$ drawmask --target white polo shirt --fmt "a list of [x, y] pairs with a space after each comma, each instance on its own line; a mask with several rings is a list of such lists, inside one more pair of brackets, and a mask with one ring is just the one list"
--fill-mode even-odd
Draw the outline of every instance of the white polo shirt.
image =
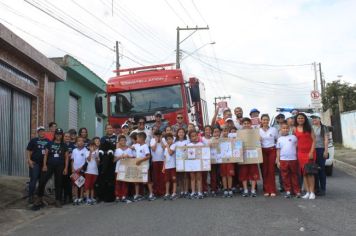
[[275, 147], [276, 143], [276, 139], [277, 140], [279, 136], [278, 131], [277, 129], [273, 127], [269, 127], [266, 131], [262, 130], [264, 129], [262, 128], [259, 129], [259, 133], [261, 138], [261, 142], [262, 148], [266, 148]]
[[277, 141], [277, 148], [280, 149], [280, 160], [290, 161], [291, 160], [297, 160], [297, 137], [294, 135], [288, 134], [290, 135], [279, 137]]
[[[125, 154], [126, 154], [130, 157], [134, 157], [132, 149], [128, 148], [124, 150], [120, 148], [117, 148], [115, 151], [114, 156], [116, 157], [120, 157]], [[119, 172], [120, 160], [117, 160], [116, 164], [115, 173], [118, 173]]]
[[[176, 156], [174, 152], [171, 156], [169, 153], [168, 147], [166, 147], [164, 151], [165, 163], [165, 169], [171, 169], [176, 168]], [[174, 151], [175, 151], [175, 146], [176, 148], [175, 144], [172, 144], [170, 147], [171, 150]]]
[[162, 145], [163, 144], [162, 141], [159, 143], [158, 144], [155, 138], [152, 138], [150, 142], [150, 146], [152, 149], [152, 147], [156, 145], [156, 149], [154, 152], [151, 148], [152, 159], [152, 162], [163, 161], [164, 161], [164, 151]]
[[198, 147], [199, 146], [203, 146], [205, 145], [201, 142], [193, 143], [191, 142], [186, 145], [188, 146], [193, 146]]
[[181, 140], [183, 141], [176, 140], [178, 141], [174, 141], [176, 142], [174, 143], [176, 147], [180, 147], [187, 146], [187, 144], [190, 142], [187, 140]]
[[139, 145], [141, 144], [135, 144], [133, 145], [136, 152], [136, 158], [145, 158], [147, 154], [150, 154], [149, 148], [147, 144]]
[[203, 144], [208, 146], [211, 142], [212, 140], [212, 138], [209, 138], [209, 139], [205, 137], [202, 137], [202, 142]]
[[85, 163], [88, 156], [88, 152], [89, 152], [87, 148], [83, 147], [82, 149], [75, 148], [72, 153], [71, 158], [73, 161], [73, 166], [74, 170], [77, 170], [82, 167]]
[[[94, 175], [98, 175], [98, 172], [97, 161], [95, 161], [99, 159], [99, 151], [98, 149], [96, 150], [92, 153], [91, 159], [90, 161], [86, 160], [88, 163], [87, 169], [85, 173]], [[87, 158], [89, 157], [90, 153], [90, 151], [88, 151], [87, 154]]]

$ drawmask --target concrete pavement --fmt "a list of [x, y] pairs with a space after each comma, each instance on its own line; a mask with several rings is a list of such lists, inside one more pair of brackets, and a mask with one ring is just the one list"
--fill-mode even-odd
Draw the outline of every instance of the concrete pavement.
[[237, 196], [231, 199], [217, 198], [209, 198], [201, 200], [192, 200], [180, 199], [166, 202], [159, 200], [152, 202], [146, 201], [128, 204], [104, 203], [93, 206], [81, 206], [77, 207], [67, 206], [61, 209], [54, 209], [44, 217], [39, 217], [25, 224], [20, 225], [5, 234], [12, 235], [131, 235], [274, 235], [355, 235], [356, 229], [356, 178], [348, 175], [336, 169], [333, 177], [328, 178], [327, 189], [327, 196], [315, 200], [291, 199], [285, 199], [280, 196], [274, 199], [263, 197], [260, 192], [258, 198], [244, 198]]

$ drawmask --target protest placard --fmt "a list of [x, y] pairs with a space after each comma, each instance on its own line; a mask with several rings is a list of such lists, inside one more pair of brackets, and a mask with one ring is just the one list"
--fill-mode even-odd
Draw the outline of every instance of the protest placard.
[[238, 130], [237, 133], [237, 138], [243, 141], [243, 157], [244, 161], [239, 164], [250, 164], [263, 163], [263, 159], [261, 145], [260, 137], [259, 133], [259, 129], [245, 129], [243, 130]]
[[78, 188], [80, 188], [84, 185], [85, 181], [85, 179], [82, 175], [75, 173], [73, 173], [70, 177], [74, 183]]
[[127, 159], [120, 160], [120, 163], [118, 172], [117, 176], [117, 180], [125, 182], [143, 183], [147, 183], [148, 181], [148, 176], [149, 162], [148, 160], [143, 162], [139, 165], [136, 165], [136, 161], [140, 159], [133, 158], [129, 158]]
[[213, 164], [228, 163], [236, 163], [243, 162], [243, 144], [242, 140], [231, 138], [221, 138], [217, 141], [212, 141], [210, 149], [211, 154], [211, 163]]
[[176, 171], [179, 172], [191, 172], [206, 171], [210, 171], [211, 169], [210, 147], [206, 146], [192, 147], [185, 146], [183, 147], [177, 147], [176, 150]]

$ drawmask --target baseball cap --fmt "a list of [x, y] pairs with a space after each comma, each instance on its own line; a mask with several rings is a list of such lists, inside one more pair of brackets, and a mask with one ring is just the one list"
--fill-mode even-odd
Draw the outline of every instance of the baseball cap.
[[232, 121], [233, 123], [233, 119], [231, 118], [227, 118], [225, 121], [225, 122]]
[[64, 129], [58, 128], [55, 130], [55, 134], [63, 134], [64, 133], [63, 130]]
[[38, 127], [37, 128], [37, 132], [41, 130], [43, 130], [44, 132], [45, 128], [44, 126], [40, 126]]
[[158, 112], [155, 112], [155, 117], [159, 116], [162, 117], [162, 113], [160, 111], [156, 111]]
[[258, 109], [254, 108], [250, 110], [250, 114], [256, 112], [260, 113], [260, 111]]
[[321, 118], [320, 114], [318, 113], [314, 113], [309, 117], [314, 118]]
[[286, 118], [284, 114], [283, 113], [279, 113], [276, 117], [277, 119], [282, 118]]
[[125, 123], [120, 127], [122, 128], [126, 127], [127, 129], [129, 127], [127, 123]]

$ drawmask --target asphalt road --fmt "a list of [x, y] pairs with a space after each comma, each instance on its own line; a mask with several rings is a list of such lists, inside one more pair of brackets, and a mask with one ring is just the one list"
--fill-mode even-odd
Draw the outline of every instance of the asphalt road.
[[8, 234], [13, 235], [74, 235], [78, 236], [83, 235], [171, 235], [284, 235], [356, 235], [356, 178], [335, 169], [334, 176], [328, 179], [327, 196], [318, 198], [316, 200], [286, 199], [280, 196], [274, 199], [263, 197], [260, 192], [258, 198], [243, 198], [239, 196], [230, 199], [218, 198], [208, 198], [201, 200], [191, 200], [181, 199], [166, 202], [160, 199], [153, 202], [144, 201], [130, 204], [118, 203], [103, 203], [93, 206], [66, 206], [61, 209], [45, 209], [40, 211], [50, 211], [50, 213], [18, 227]]

